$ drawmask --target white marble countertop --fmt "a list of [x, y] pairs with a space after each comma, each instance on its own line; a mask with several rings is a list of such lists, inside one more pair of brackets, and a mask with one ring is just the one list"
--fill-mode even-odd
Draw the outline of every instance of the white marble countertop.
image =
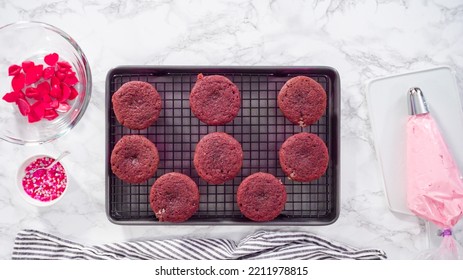
[[[87, 244], [127, 240], [186, 237], [219, 237], [237, 240], [259, 229], [277, 229], [263, 226], [156, 226], [120, 226], [111, 224], [106, 217], [104, 176], [105, 154], [104, 90], [106, 74], [109, 69], [118, 65], [325, 65], [334, 67], [339, 71], [342, 85], [342, 138], [341, 213], [338, 221], [333, 225], [321, 227], [293, 227], [284, 229], [308, 231], [357, 247], [375, 247], [385, 250], [391, 259], [412, 258], [427, 246], [424, 224], [416, 218], [393, 214], [388, 209], [381, 185], [365, 98], [365, 84], [368, 79], [441, 65], [448, 65], [455, 69], [460, 92], [463, 88], [463, 6], [460, 1], [326, 1], [186, 1], [174, 0], [152, 1], [124, 0], [49, 0], [27, 1], [0, 0], [0, 25], [22, 20], [43, 21], [59, 27], [75, 38], [86, 54], [91, 66], [93, 77], [93, 89], [91, 102], [82, 120], [71, 132], [53, 143], [32, 147], [26, 147], [0, 142], [2, 165], [0, 172], [0, 259], [10, 258], [15, 235], [20, 229], [34, 228]], [[64, 160], [70, 171], [71, 188], [64, 198], [52, 207], [41, 210], [29, 205], [19, 196], [15, 183], [16, 169], [25, 158], [40, 153], [55, 155], [66, 149], [73, 153]]]

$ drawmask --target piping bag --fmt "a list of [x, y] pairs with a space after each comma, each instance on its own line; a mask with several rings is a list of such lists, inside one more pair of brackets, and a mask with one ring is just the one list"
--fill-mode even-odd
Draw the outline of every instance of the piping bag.
[[440, 132], [436, 122], [430, 114], [422, 91], [418, 88], [411, 88], [408, 93], [409, 109], [409, 115], [407, 123], [407, 196], [407, 206], [417, 216], [433, 223], [440, 228], [441, 244], [437, 250], [429, 250], [421, 253], [418, 259], [463, 259], [463, 250], [461, 246], [452, 236], [452, 229], [463, 215], [463, 179], [453, 158]]

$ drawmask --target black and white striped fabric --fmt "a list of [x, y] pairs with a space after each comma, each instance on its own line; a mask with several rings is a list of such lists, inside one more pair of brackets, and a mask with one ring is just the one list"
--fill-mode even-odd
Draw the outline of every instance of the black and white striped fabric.
[[181, 239], [146, 241], [114, 243], [95, 246], [86, 246], [35, 230], [23, 230], [17, 234], [11, 259], [44, 259], [48, 260], [65, 259], [89, 259], [93, 260], [104, 259], [142, 259], [167, 260], [190, 259], [302, 259], [351, 259], [366, 260], [375, 259], [379, 260], [387, 258], [385, 252], [377, 249], [357, 249], [304, 232], [272, 232], [260, 231], [247, 237], [238, 243], [224, 239]]

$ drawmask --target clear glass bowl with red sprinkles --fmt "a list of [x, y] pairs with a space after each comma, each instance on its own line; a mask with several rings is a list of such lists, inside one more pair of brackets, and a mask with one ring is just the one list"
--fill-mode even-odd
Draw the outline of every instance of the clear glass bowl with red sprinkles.
[[68, 187], [68, 178], [66, 170], [61, 161], [57, 163], [49, 169], [44, 169], [53, 163], [54, 158], [46, 155], [37, 155], [26, 160], [20, 167], [17, 174], [17, 183], [21, 196], [29, 203], [36, 206], [49, 206], [54, 204], [62, 198]]
[[0, 98], [0, 138], [13, 143], [26, 145], [46, 143], [58, 138], [73, 128], [82, 117], [90, 101], [92, 80], [90, 68], [87, 59], [75, 40], [58, 28], [44, 23], [36, 22], [19, 22], [0, 27]]

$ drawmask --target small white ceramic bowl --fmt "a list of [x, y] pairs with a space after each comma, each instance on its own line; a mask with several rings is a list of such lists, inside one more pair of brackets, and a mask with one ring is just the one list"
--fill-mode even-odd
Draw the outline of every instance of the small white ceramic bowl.
[[44, 202], [33, 198], [26, 193], [22, 184], [22, 180], [26, 174], [25, 170], [27, 166], [37, 159], [44, 157], [48, 157], [54, 159], [54, 157], [46, 155], [36, 155], [26, 159], [23, 163], [19, 168], [17, 174], [17, 186], [21, 197], [30, 204], [35, 206], [42, 207], [50, 206], [58, 202], [64, 196], [67, 191], [69, 187], [69, 179], [67, 170], [65, 166], [61, 160], [60, 163], [63, 167], [67, 177], [66, 186], [64, 190], [60, 196], [53, 200]]

